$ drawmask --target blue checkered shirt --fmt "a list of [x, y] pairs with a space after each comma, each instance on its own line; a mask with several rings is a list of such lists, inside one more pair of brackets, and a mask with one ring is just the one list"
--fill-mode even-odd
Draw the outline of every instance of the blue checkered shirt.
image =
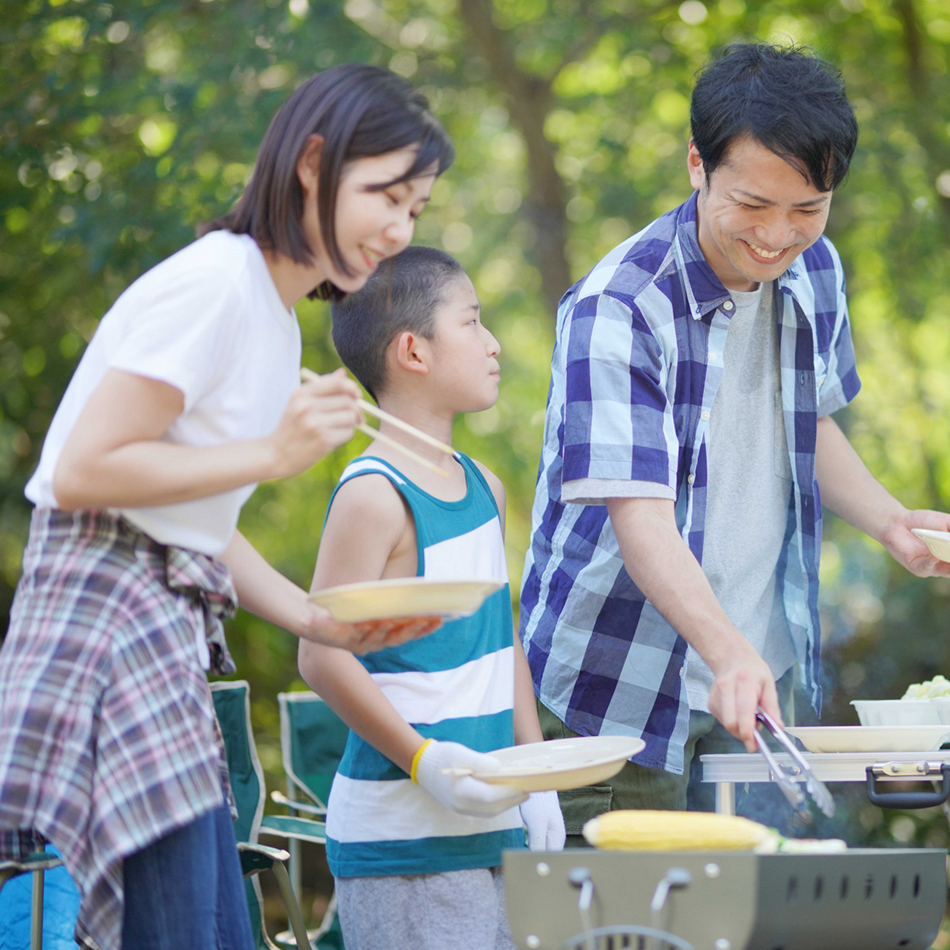
[[[582, 735], [615, 734], [642, 736], [647, 746], [636, 762], [681, 773], [690, 712], [683, 675], [687, 645], [628, 577], [603, 499], [638, 494], [675, 499], [675, 518], [683, 538], [702, 565], [706, 500], [709, 416], [721, 377], [726, 333], [736, 304], [705, 260], [698, 243], [695, 195], [613, 250], [564, 295], [560, 305], [530, 547], [526, 560], [521, 598], [521, 633], [539, 699], [574, 731]], [[820, 707], [818, 585], [821, 509], [814, 467], [817, 419], [846, 405], [860, 388], [851, 341], [842, 264], [832, 244], [823, 237], [797, 258], [775, 286], [783, 415], [793, 484], [776, 580], [804, 683], [816, 708]], [[638, 482], [637, 491], [615, 491], [618, 482]]]

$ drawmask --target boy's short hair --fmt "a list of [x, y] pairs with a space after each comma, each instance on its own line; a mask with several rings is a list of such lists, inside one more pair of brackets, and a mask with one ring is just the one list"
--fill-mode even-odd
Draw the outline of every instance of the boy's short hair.
[[728, 156], [728, 150], [737, 139], [748, 136], [799, 169], [817, 190], [828, 192], [837, 187], [846, 175], [857, 144], [858, 127], [853, 109], [846, 96], [840, 70], [803, 48], [759, 43], [736, 43], [725, 48], [699, 75], [691, 99], [691, 134], [708, 177]]
[[409, 331], [431, 340], [434, 335], [434, 313], [446, 296], [446, 287], [466, 273], [458, 261], [443, 251], [423, 246], [409, 246], [396, 256], [382, 263], [360, 290], [331, 303], [333, 343], [341, 360], [375, 400], [385, 387], [387, 374], [386, 355], [390, 343], [400, 332]]

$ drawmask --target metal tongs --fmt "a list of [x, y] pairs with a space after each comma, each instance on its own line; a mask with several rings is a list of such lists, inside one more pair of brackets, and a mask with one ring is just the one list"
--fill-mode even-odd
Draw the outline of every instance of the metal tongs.
[[[823, 814], [829, 817], [834, 816], [836, 809], [834, 801], [825, 784], [815, 777], [808, 762], [788, 735], [769, 714], [759, 707], [757, 711], [756, 718], [771, 734], [784, 751], [788, 753], [804, 778], [805, 788]], [[754, 735], [759, 750], [767, 761], [772, 777], [803, 822], [810, 823], [812, 817], [806, 802], [806, 795], [802, 790], [801, 783], [794, 781], [777, 760], [757, 728]]]

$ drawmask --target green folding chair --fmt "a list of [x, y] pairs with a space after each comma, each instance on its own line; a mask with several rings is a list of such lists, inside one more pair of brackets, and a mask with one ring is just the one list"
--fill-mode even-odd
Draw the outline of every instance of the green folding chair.
[[247, 681], [212, 682], [211, 688], [215, 709], [224, 740], [232, 788], [238, 812], [235, 829], [240, 854], [253, 933], [258, 950], [281, 950], [270, 938], [264, 926], [263, 901], [257, 874], [267, 869], [274, 873], [284, 904], [297, 950], [312, 950], [298, 902], [294, 894], [285, 865], [290, 856], [287, 851], [258, 844], [258, 837], [262, 830], [262, 816], [266, 793], [262, 769], [257, 753], [250, 722], [249, 687]]
[[[271, 794], [272, 800], [288, 809], [289, 815], [284, 821], [305, 822], [308, 815], [311, 820], [325, 818], [331, 785], [345, 747], [349, 732], [348, 728], [318, 694], [307, 692], [278, 693], [280, 717], [282, 758], [287, 780], [287, 795], [275, 790]], [[343, 938], [336, 912], [336, 899], [333, 895], [320, 927], [310, 933], [311, 943], [320, 950], [344, 950]], [[290, 874], [295, 892], [299, 895], [301, 883], [300, 841], [308, 840], [302, 836], [290, 841]]]

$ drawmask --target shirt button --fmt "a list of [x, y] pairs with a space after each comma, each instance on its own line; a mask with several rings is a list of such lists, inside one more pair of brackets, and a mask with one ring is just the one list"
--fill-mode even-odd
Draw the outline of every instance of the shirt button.
[[703, 411], [700, 418], [704, 421], [708, 421], [710, 417], [710, 412], [708, 411]]
[[732, 311], [734, 307], [734, 303], [730, 300], [726, 300], [722, 305], [724, 310], [728, 311]]
[[710, 362], [716, 362], [718, 358], [718, 353], [714, 351], [710, 352], [709, 357]]
[[695, 475], [691, 473], [690, 475], [689, 473], [687, 480], [688, 484], [692, 485], [694, 483], [695, 479]]

